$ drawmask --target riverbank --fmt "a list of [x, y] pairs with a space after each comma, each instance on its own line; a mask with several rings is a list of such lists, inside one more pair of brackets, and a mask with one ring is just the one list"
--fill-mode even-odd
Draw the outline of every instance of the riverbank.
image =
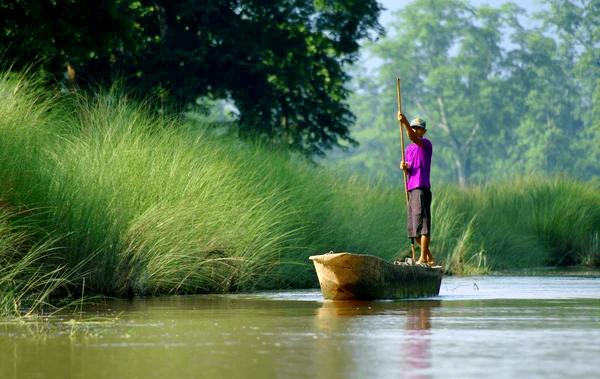
[[[375, 254], [387, 260], [407, 253], [409, 246], [405, 234], [405, 213], [401, 187], [369, 182], [318, 167], [293, 154], [262, 144], [246, 142], [213, 133], [209, 127], [158, 114], [149, 105], [136, 102], [114, 89], [92, 95], [76, 94], [63, 95], [47, 92], [35, 76], [4, 73], [0, 77], [0, 218], [1, 292], [3, 313], [35, 309], [47, 303], [67, 302], [84, 294], [138, 295], [248, 291], [259, 289], [316, 287], [316, 277], [307, 256], [332, 250]], [[595, 186], [565, 178], [530, 178], [469, 188], [449, 186], [435, 190], [433, 207], [434, 235], [431, 248], [437, 260], [452, 274], [478, 274], [515, 267], [600, 265], [598, 234], [600, 227], [600, 194]]]
[[565, 277], [575, 277], [600, 278], [600, 270], [598, 267], [580, 266], [568, 266], [566, 267], [542, 267], [520, 268], [515, 268], [503, 270], [496, 270], [489, 273], [490, 276], [542, 276]]

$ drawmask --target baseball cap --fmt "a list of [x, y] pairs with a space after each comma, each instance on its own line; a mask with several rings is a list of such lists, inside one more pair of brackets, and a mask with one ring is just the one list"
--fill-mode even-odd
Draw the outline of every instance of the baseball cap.
[[419, 127], [424, 129], [427, 130], [426, 126], [426, 122], [422, 118], [416, 117], [418, 118], [413, 119], [410, 124], [411, 127]]

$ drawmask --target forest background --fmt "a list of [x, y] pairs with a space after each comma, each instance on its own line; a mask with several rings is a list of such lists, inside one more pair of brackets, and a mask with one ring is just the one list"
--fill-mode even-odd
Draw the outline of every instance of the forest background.
[[[462, 0], [410, 1], [386, 18], [385, 28], [378, 23], [383, 6], [375, 1], [274, 1], [154, 2], [109, 0], [93, 5], [81, 0], [59, 1], [12, 1], [0, 3], [0, 15], [5, 22], [0, 42], [4, 48], [4, 59], [15, 70], [35, 63], [65, 85], [67, 63], [79, 87], [89, 88], [121, 78], [128, 90], [156, 98], [159, 103], [238, 136], [257, 138], [269, 144], [286, 146], [314, 159], [335, 150], [320, 162], [333, 163], [355, 173], [397, 182], [400, 178], [398, 138], [395, 126], [395, 77], [402, 77], [405, 110], [410, 117], [418, 115], [428, 120], [430, 138], [435, 141], [434, 182], [482, 183], [488, 180], [527, 175], [566, 175], [597, 182], [600, 175], [600, 68], [600, 2], [596, 0], [541, 0], [533, 13], [510, 2], [499, 2], [494, 6], [474, 5]], [[375, 69], [358, 60], [361, 43], [366, 54], [380, 63]]]
[[399, 158], [398, 131], [394, 129], [395, 89], [394, 76], [401, 76], [405, 112], [412, 117], [420, 116], [428, 121], [428, 136], [434, 141], [435, 151], [432, 174], [434, 182], [483, 183], [493, 180], [532, 175], [564, 175], [598, 183], [600, 172], [600, 77], [600, 1], [541, 1], [536, 12], [529, 13], [517, 5], [505, 3], [497, 7], [481, 6], [474, 7], [459, 1], [415, 1], [393, 13], [387, 26], [387, 36], [376, 42], [366, 44], [367, 56], [378, 65], [368, 61], [354, 68], [350, 105], [358, 120], [351, 131], [361, 146], [334, 155], [338, 165], [350, 170], [396, 181], [402, 180], [396, 167]]

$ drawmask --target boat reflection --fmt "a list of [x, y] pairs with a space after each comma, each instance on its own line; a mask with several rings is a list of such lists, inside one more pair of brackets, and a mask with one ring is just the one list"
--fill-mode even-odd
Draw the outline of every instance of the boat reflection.
[[422, 300], [416, 301], [412, 300], [398, 301], [344, 301], [326, 300], [318, 310], [317, 315], [318, 319], [324, 321], [341, 317], [393, 314], [405, 314], [407, 318], [407, 329], [429, 329], [431, 309], [436, 308], [441, 306], [441, 300]]
[[404, 349], [406, 362], [406, 369], [407, 377], [417, 379], [431, 378], [430, 368], [431, 370], [431, 352], [430, 350], [431, 340], [430, 336], [431, 332], [431, 304], [425, 304], [425, 306], [415, 306], [407, 308], [406, 321], [406, 326], [407, 336]]
[[[432, 312], [442, 304], [440, 300], [385, 301], [325, 301], [317, 311], [315, 319], [317, 329], [327, 338], [319, 338], [317, 349], [330, 359], [327, 370], [333, 374], [338, 369], [350, 376], [355, 368], [347, 362], [353, 362], [358, 365], [362, 361], [380, 361], [383, 356], [385, 364], [373, 368], [373, 377], [398, 375], [402, 377], [423, 379], [431, 377], [431, 342]], [[374, 322], [378, 328], [373, 329]], [[332, 369], [331, 364], [337, 367]], [[341, 368], [343, 361], [345, 367]], [[334, 362], [340, 362], [339, 366]]]
[[350, 300], [346, 301], [326, 300], [318, 310], [318, 319], [326, 321], [329, 319], [334, 319], [338, 317], [343, 317], [365, 315], [376, 314], [385, 311], [385, 307], [383, 307], [381, 302], [365, 301], [354, 301]]

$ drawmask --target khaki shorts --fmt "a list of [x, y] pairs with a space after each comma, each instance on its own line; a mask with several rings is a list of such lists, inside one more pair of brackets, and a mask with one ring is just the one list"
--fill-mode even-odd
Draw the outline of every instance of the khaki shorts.
[[409, 200], [407, 214], [407, 226], [408, 236], [411, 238], [415, 238], [424, 235], [429, 235], [431, 228], [431, 207], [432, 195], [429, 189], [420, 187], [409, 191]]

